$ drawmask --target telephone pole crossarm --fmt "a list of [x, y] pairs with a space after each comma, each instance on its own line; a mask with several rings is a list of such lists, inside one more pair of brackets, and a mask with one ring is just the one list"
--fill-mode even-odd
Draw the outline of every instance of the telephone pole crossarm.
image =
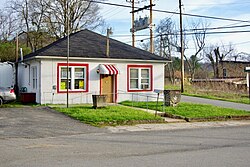
[[139, 8], [136, 10], [129, 12], [131, 13], [135, 13], [149, 8], [155, 6], [155, 4], [151, 4], [149, 5], [142, 7], [144, 8]]

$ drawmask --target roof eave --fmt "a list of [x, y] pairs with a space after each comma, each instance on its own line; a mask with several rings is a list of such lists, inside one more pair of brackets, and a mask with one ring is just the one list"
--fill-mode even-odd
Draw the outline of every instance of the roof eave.
[[[144, 62], [161, 63], [167, 63], [172, 61], [165, 59], [167, 60], [148, 60], [132, 59], [115, 59], [111, 58], [108, 60], [115, 61], [129, 61], [140, 62]], [[27, 58], [23, 61], [27, 61], [35, 59], [52, 59], [63, 60], [67, 60], [67, 57], [55, 56], [36, 56], [28, 58]], [[69, 57], [69, 60], [97, 60], [104, 61], [108, 59], [106, 58], [93, 58], [77, 57]]]

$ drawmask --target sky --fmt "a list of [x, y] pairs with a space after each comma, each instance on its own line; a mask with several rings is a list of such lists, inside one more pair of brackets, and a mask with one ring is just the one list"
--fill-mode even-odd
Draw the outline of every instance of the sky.
[[[201, 0], [197, 1], [191, 0], [182, 0], [183, 7], [182, 9], [184, 13], [225, 18], [249, 21], [245, 23], [237, 21], [228, 21], [213, 19], [209, 19], [186, 16], [183, 16], [183, 28], [190, 29], [192, 22], [196, 22], [200, 20], [208, 25], [208, 27], [216, 27], [235, 26], [250, 25], [250, 1], [248, 0], [244, 0], [240, 1], [236, 0], [226, 0], [222, 1], [214, 0]], [[102, 8], [102, 14], [108, 26], [112, 27], [113, 31], [113, 38], [129, 44], [131, 44], [132, 39], [131, 38], [130, 27], [131, 29], [131, 9], [113, 6], [105, 5], [100, 5]], [[223, 45], [228, 48], [230, 42], [237, 51], [238, 52], [243, 52], [250, 53], [250, 32], [244, 33], [215, 34], [206, 35], [206, 47], [209, 47], [211, 44], [216, 45]], [[152, 9], [175, 12], [179, 12], [179, 0], [152, 0], [155, 5]], [[153, 23], [157, 26], [162, 18], [171, 18], [175, 22], [177, 27], [179, 27], [179, 15], [171, 14], [167, 13], [153, 12]], [[188, 43], [188, 48], [185, 50], [185, 54], [189, 56], [195, 53], [195, 48], [193, 40], [191, 36], [189, 36]], [[220, 30], [221, 31], [246, 31], [250, 30], [250, 26], [249, 27], [245, 27], [230, 29], [224, 29]], [[131, 5], [125, 0], [108, 0], [105, 2], [127, 5]], [[147, 16], [149, 16], [149, 11], [145, 11], [134, 14], [136, 18]], [[142, 7], [149, 4], [149, 0], [139, 0], [142, 2], [135, 6]], [[149, 29], [136, 32], [136, 35], [149, 35]], [[136, 46], [140, 46], [140, 39], [144, 39], [149, 37], [142, 36], [144, 37], [136, 36]], [[218, 30], [213, 30], [218, 32]]]
[[[191, 24], [196, 21], [202, 19], [202, 22], [205, 22], [210, 27], [240, 26], [245, 25], [250, 25], [250, 1], [248, 0], [226, 0], [222, 1], [214, 0], [182, 0], [183, 9], [183, 13], [187, 13], [192, 14], [209, 16], [225, 18], [235, 19], [249, 21], [244, 23], [237, 21], [228, 21], [212, 19], [198, 18], [197, 17], [183, 16], [183, 27], [189, 29]], [[130, 31], [131, 25], [131, 9], [122, 7], [113, 6], [109, 5], [99, 4], [101, 8], [100, 14], [102, 15], [105, 20], [107, 27], [112, 27], [113, 33], [112, 38], [119, 40], [130, 45], [132, 40]], [[243, 52], [250, 53], [250, 32], [243, 33], [215, 34], [206, 35], [206, 48], [211, 44], [218, 45], [224, 44], [227, 48], [230, 42], [237, 50], [237, 52]], [[152, 0], [155, 5], [152, 9], [175, 12], [179, 12], [179, 0]], [[153, 12], [153, 23], [157, 26], [161, 19], [167, 18], [171, 18], [175, 22], [177, 27], [179, 26], [179, 15], [171, 14], [167, 13]], [[149, 29], [144, 29], [146, 30], [139, 31], [135, 33], [136, 37], [136, 46], [140, 46], [141, 42], [140, 40], [143, 39], [148, 38], [148, 36], [139, 36], [142, 35], [149, 35]], [[191, 36], [188, 40], [188, 48], [186, 48], [185, 53], [187, 55], [191, 55], [195, 52], [195, 48], [194, 43]], [[107, 0], [104, 2], [126, 5], [132, 5], [124, 0]], [[230, 29], [223, 29], [219, 31], [247, 31], [250, 30], [250, 26], [249, 27], [245, 27]], [[142, 7], [149, 4], [149, 0], [134, 0], [136, 1], [140, 1], [140, 3], [136, 3], [135, 6]], [[135, 13], [135, 18], [149, 16], [149, 12], [146, 11]], [[6, 0], [0, 0], [0, 9], [4, 6]], [[102, 29], [98, 29], [95, 31], [104, 35], [107, 34], [101, 30]], [[218, 31], [220, 30], [213, 30]]]

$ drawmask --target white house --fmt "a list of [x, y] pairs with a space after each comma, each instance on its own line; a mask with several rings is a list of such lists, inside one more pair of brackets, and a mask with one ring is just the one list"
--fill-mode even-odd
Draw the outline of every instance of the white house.
[[[108, 57], [106, 54], [106, 37], [88, 30], [83, 30], [70, 35], [69, 66], [69, 103], [92, 103], [92, 94], [104, 94], [108, 96], [107, 100], [111, 103], [127, 100], [131, 100], [131, 98], [143, 98], [137, 94], [155, 95], [154, 89], [164, 89], [164, 65], [169, 61], [167, 59], [112, 39], [110, 39], [110, 49]], [[35, 52], [25, 56], [23, 62], [19, 64], [18, 71], [18, 85], [20, 89], [25, 90], [36, 95], [36, 102], [42, 104], [50, 103], [51, 104], [66, 104], [67, 88], [67, 37], [59, 40]]]

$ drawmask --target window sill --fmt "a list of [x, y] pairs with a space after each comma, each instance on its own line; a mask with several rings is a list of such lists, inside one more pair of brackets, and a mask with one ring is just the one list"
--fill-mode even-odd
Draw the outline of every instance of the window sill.
[[128, 92], [148, 92], [152, 91], [152, 89], [148, 89], [146, 90], [142, 89], [138, 89], [136, 90], [128, 90]]
[[[69, 93], [85, 93], [89, 91], [86, 90], [73, 90], [75, 91], [69, 90]], [[67, 93], [67, 90], [63, 91], [61, 90], [56, 93]]]

